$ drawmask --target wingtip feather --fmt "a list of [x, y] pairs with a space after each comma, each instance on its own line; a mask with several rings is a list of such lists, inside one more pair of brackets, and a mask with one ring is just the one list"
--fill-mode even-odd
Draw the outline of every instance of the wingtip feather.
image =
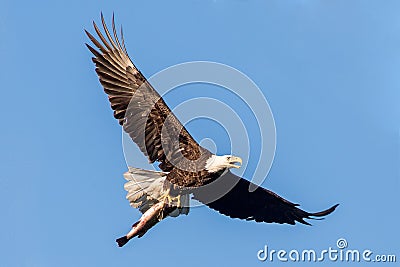
[[335, 204], [335, 205], [323, 211], [318, 212], [314, 213], [312, 213], [309, 215], [316, 217], [322, 217], [328, 215], [334, 211], [335, 211], [335, 210], [339, 205], [340, 204]]

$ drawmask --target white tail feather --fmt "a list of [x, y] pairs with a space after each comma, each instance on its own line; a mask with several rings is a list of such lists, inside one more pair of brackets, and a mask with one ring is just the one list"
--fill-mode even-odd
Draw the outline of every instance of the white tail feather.
[[[168, 173], [162, 172], [152, 171], [129, 167], [129, 171], [124, 174], [124, 178], [129, 182], [125, 182], [124, 189], [128, 192], [126, 197], [129, 201], [131, 206], [139, 209], [143, 213], [156, 204], [165, 193], [164, 188], [164, 184], [166, 177]], [[177, 209], [170, 213], [169, 216], [175, 217], [181, 214], [189, 214], [189, 201], [190, 199], [188, 195], [181, 195], [180, 198], [182, 208]]]

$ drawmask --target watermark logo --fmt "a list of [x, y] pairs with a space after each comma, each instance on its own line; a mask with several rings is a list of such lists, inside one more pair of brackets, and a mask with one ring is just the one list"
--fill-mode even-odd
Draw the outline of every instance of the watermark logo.
[[342, 238], [340, 238], [338, 239], [336, 244], [339, 249], [342, 249], [347, 248], [348, 244], [346, 239]]
[[326, 261], [337, 262], [376, 262], [395, 263], [397, 259], [395, 254], [388, 253], [390, 254], [375, 253], [369, 249], [360, 250], [358, 249], [349, 249], [347, 240], [344, 238], [339, 238], [336, 243], [336, 247], [329, 247], [323, 250], [307, 249], [300, 250], [294, 249], [290, 250], [290, 251], [282, 249], [279, 250], [271, 249], [266, 244], [263, 249], [262, 249], [257, 252], [257, 259], [263, 262], [267, 261], [272, 262], [276, 261], [281, 262], [322, 262]]

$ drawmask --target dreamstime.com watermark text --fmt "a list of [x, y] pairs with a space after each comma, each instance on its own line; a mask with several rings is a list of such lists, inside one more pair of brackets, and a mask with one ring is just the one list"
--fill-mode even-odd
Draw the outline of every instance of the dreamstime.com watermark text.
[[347, 249], [348, 245], [347, 240], [343, 238], [339, 238], [336, 243], [336, 247], [331, 247], [321, 250], [308, 249], [300, 250], [294, 249], [289, 251], [284, 249], [279, 250], [269, 249], [267, 245], [262, 249], [257, 252], [257, 258], [261, 261], [268, 261], [272, 262], [275, 261], [286, 262], [290, 261], [295, 262], [321, 262], [325, 261], [340, 262], [383, 262], [392, 263], [396, 262], [396, 255], [392, 254], [376, 254], [372, 251], [368, 249], [363, 250], [353, 249]]

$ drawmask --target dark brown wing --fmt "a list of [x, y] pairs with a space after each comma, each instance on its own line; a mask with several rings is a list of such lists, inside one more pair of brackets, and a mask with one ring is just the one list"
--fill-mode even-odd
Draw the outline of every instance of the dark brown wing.
[[[114, 111], [114, 117], [118, 119], [119, 123], [148, 158], [151, 163], [157, 161], [161, 162], [160, 167], [163, 171], [170, 171], [173, 167], [170, 161], [183, 157], [192, 160], [199, 158], [201, 153], [199, 145], [195, 141], [174, 115], [161, 97], [147, 81], [140, 71], [137, 69], [128, 56], [121, 28], [121, 36], [122, 44], [118, 38], [113, 17], [112, 23], [113, 37], [109, 32], [104, 21], [103, 15], [101, 15], [102, 23], [107, 40], [103, 35], [95, 23], [93, 22], [94, 28], [101, 42], [85, 30], [86, 33], [98, 50], [87, 44], [88, 49], [95, 55], [92, 59], [96, 66], [96, 71], [103, 87], [108, 96], [111, 106]], [[168, 125], [162, 129], [164, 124]]]
[[[242, 178], [235, 175], [228, 171], [218, 179], [225, 182], [207, 186], [194, 191], [194, 198], [205, 204], [211, 208], [229, 217], [250, 220], [258, 222], [295, 224], [296, 221], [304, 224], [311, 225], [303, 219], [313, 219], [313, 217], [321, 217], [329, 214], [334, 211], [338, 204], [324, 211], [314, 213], [310, 213], [303, 210], [299, 209], [297, 204], [291, 203], [273, 192], [263, 188], [259, 187], [253, 192], [249, 192], [249, 188], [250, 182]], [[228, 191], [233, 186], [231, 190], [220, 198], [216, 199], [218, 194]]]

